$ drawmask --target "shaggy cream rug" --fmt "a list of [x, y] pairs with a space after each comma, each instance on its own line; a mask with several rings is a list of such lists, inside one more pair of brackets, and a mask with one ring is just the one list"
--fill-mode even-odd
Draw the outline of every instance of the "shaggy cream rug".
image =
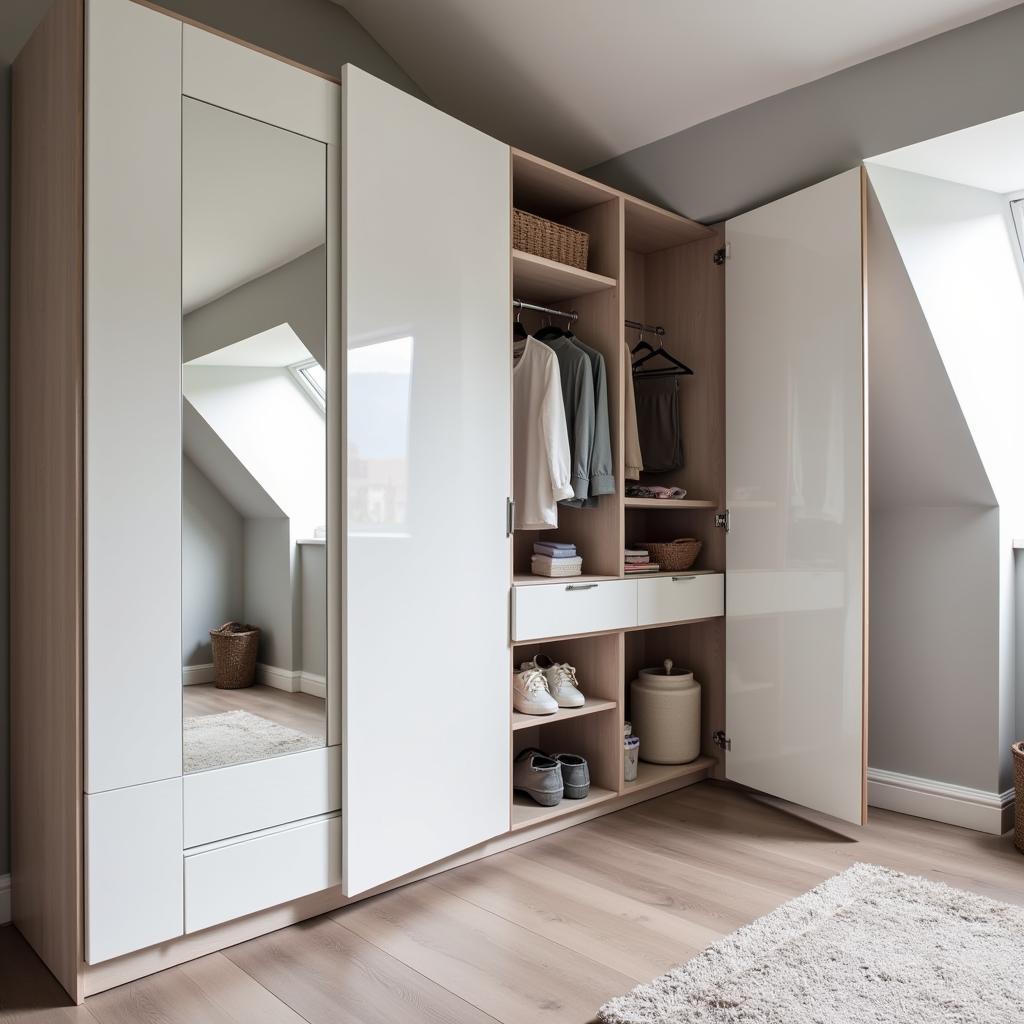
[[1004, 1024], [1024, 1020], [1024, 909], [873, 865], [858, 864], [708, 948], [685, 965], [604, 1005], [599, 1016], [606, 1024]]
[[234, 710], [228, 712], [184, 718], [183, 727], [183, 755], [184, 773], [188, 773], [254, 761], [322, 746], [324, 739], [282, 725], [242, 710]]

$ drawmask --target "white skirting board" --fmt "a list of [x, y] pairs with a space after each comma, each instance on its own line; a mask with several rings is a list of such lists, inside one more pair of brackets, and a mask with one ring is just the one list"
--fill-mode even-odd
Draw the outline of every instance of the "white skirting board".
[[868, 802], [870, 806], [964, 827], [998, 836], [1013, 827], [1014, 807], [1014, 789], [1000, 793], [990, 792], [868, 767]]
[[256, 677], [258, 682], [268, 686], [289, 692], [301, 692], [324, 698], [326, 697], [326, 682], [325, 677], [298, 670], [289, 670], [257, 663]]
[[[326, 680], [324, 676], [297, 670], [283, 669], [259, 663], [257, 667], [257, 682], [288, 692], [301, 692], [326, 699]], [[182, 666], [182, 685], [190, 685], [215, 682], [215, 677], [213, 663], [193, 666]]]
[[11, 899], [11, 878], [10, 874], [0, 875], [0, 925], [9, 924], [12, 918]]
[[211, 662], [206, 664], [187, 666], [183, 666], [182, 671], [182, 682], [184, 686], [215, 682], [214, 666]]

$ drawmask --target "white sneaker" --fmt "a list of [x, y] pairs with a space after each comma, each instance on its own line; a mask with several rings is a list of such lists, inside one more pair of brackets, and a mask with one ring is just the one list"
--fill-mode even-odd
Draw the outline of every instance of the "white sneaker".
[[585, 705], [585, 697], [578, 687], [575, 667], [565, 663], [554, 663], [547, 655], [539, 654], [532, 661], [523, 663], [521, 667], [524, 671], [528, 669], [540, 670], [544, 675], [549, 693], [560, 708], [577, 708]]
[[513, 674], [513, 706], [516, 711], [530, 715], [548, 715], [557, 712], [559, 705], [549, 692], [544, 673], [538, 669], [525, 664], [523, 670]]

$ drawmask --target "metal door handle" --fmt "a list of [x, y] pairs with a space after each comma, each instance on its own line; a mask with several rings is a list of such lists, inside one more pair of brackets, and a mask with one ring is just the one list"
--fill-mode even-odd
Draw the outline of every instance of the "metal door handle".
[[566, 591], [579, 591], [592, 589], [597, 587], [598, 583], [589, 583], [585, 584], [571, 584], [566, 586]]
[[690, 575], [686, 576], [672, 576], [672, 582], [683, 581], [691, 581], [697, 578], [695, 575]]

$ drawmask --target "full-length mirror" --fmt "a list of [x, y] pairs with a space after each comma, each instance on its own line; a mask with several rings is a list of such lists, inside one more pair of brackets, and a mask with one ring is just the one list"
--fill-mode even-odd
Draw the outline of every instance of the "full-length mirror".
[[182, 628], [184, 771], [188, 773], [302, 751], [325, 744], [327, 687], [326, 476], [326, 147], [319, 142], [187, 97], [182, 108], [182, 496]]

